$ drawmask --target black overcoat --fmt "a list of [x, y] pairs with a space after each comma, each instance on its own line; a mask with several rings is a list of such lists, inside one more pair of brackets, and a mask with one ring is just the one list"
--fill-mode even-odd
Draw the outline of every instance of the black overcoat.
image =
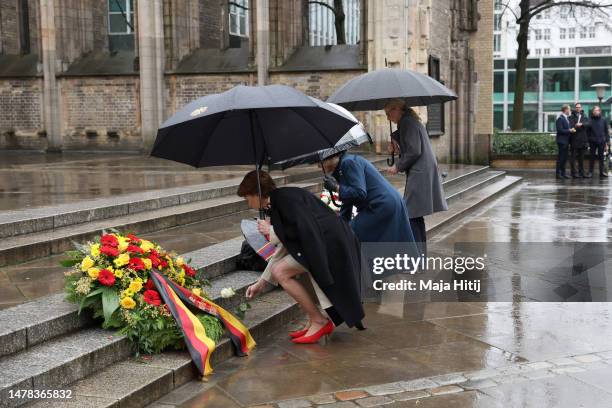
[[300, 188], [292, 187], [280, 187], [270, 193], [270, 221], [277, 236], [290, 254], [311, 273], [314, 279], [333, 305], [327, 312], [336, 325], [346, 322], [349, 327], [358, 324], [365, 315], [361, 304], [360, 276], [361, 256], [360, 243], [348, 224], [321, 201], [310, 193]]

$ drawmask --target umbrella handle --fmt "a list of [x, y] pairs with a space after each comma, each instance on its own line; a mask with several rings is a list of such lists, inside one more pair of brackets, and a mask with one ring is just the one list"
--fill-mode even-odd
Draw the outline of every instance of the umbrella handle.
[[387, 158], [387, 165], [390, 167], [394, 165], [395, 161], [395, 155], [396, 154], [392, 153], [390, 158]]

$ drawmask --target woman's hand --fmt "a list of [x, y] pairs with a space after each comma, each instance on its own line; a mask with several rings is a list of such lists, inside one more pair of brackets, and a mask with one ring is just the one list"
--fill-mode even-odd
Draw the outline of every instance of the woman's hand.
[[266, 283], [263, 279], [259, 279], [257, 282], [249, 286], [246, 291], [246, 298], [250, 300], [257, 296], [262, 292], [264, 288]]
[[262, 234], [266, 236], [268, 236], [270, 231], [270, 222], [267, 220], [258, 220], [258, 231]]
[[397, 165], [390, 166], [387, 170], [389, 174], [394, 175], [398, 174], [398, 170], [396, 166]]

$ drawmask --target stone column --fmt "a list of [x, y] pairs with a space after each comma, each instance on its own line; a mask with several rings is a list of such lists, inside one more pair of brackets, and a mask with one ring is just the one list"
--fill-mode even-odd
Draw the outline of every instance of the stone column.
[[473, 58], [474, 68], [477, 74], [472, 74], [471, 80], [474, 84], [474, 104], [473, 109], [475, 113], [473, 129], [470, 133], [470, 162], [478, 164], [489, 164], [490, 139], [493, 133], [493, 103], [491, 95], [493, 94], [493, 30], [494, 8], [494, 2], [478, 1], [477, 5], [480, 18], [478, 25], [478, 30], [470, 35], [470, 42]]
[[269, 20], [269, 0], [256, 0], [256, 58], [257, 70], [258, 86], [266, 85], [268, 81], [268, 72], [270, 53]]
[[56, 77], [57, 58], [55, 16], [55, 0], [40, 0], [40, 23], [42, 50], [43, 82], [43, 121], [48, 140], [48, 151], [62, 151], [61, 119], [59, 93]]
[[141, 130], [144, 151], [150, 151], [156, 138], [157, 130], [164, 117], [164, 105], [163, 101], [164, 85], [164, 61], [163, 4], [163, 0], [138, 0], [137, 5], [138, 27], [138, 38], [140, 85]]

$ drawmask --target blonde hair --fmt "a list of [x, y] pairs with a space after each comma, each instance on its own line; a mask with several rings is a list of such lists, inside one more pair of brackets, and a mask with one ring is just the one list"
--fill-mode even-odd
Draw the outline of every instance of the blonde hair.
[[397, 99], [392, 99], [385, 103], [384, 107], [384, 111], [385, 110], [393, 108], [398, 108], [403, 111], [407, 110], [406, 109], [406, 104], [404, 100], [399, 98], [395, 98]]
[[395, 98], [385, 103], [384, 108], [386, 112], [389, 109], [398, 108], [409, 115], [411, 117], [420, 122], [422, 121], [418, 114], [415, 110], [411, 108], [406, 106], [405, 100], [399, 98]]

